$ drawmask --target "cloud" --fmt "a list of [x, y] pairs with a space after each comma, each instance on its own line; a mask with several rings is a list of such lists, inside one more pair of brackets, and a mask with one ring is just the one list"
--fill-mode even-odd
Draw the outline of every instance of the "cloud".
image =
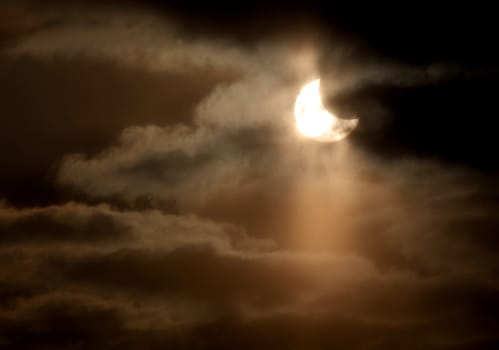
[[0, 241], [4, 244], [20, 244], [25, 245], [29, 244], [58, 243], [77, 242], [94, 244], [98, 242], [104, 245], [106, 242], [127, 238], [129, 227], [118, 221], [110, 210], [104, 207], [92, 208], [75, 204], [69, 204], [62, 207], [50, 207], [25, 210], [18, 210], [7, 208], [3, 208], [0, 213]]
[[[43, 238], [44, 249], [28, 244], [27, 238], [12, 231], [10, 239], [3, 241], [0, 252], [3, 259], [17, 262], [0, 270], [7, 283], [1, 286], [2, 294], [7, 300], [5, 344], [22, 344], [21, 329], [39, 329], [41, 323], [50, 325], [29, 336], [38, 343], [51, 340], [55, 326], [66, 320], [69, 335], [65, 348], [85, 337], [90, 342], [102, 343], [102, 329], [106, 329], [107, 340], [102, 344], [150, 344], [159, 347], [169, 345], [188, 349], [200, 341], [200, 348], [246, 346], [250, 348], [265, 346], [294, 346], [298, 348], [347, 345], [359, 348], [368, 344], [374, 349], [411, 343], [415, 348], [437, 344], [446, 350], [464, 344], [476, 347], [496, 342], [494, 320], [483, 321], [484, 307], [496, 309], [495, 268], [497, 264], [493, 242], [489, 240], [489, 250], [481, 249], [481, 237], [491, 231], [494, 224], [493, 213], [488, 211], [483, 185], [475, 182], [477, 174], [460, 169], [451, 171], [436, 164], [412, 161], [390, 164], [347, 151], [348, 161], [317, 148], [314, 163], [328, 160], [329, 167], [307, 169], [294, 179], [299, 185], [295, 192], [281, 193], [291, 211], [284, 216], [294, 219], [277, 225], [272, 240], [263, 240], [245, 233], [245, 228], [186, 215], [187, 207], [177, 216], [155, 210], [119, 211], [107, 205], [93, 206], [77, 204], [27, 210], [3, 207], [2, 226], [23, 230], [32, 226], [24, 223], [43, 217], [58, 224], [66, 223], [63, 229], [53, 230], [54, 239]], [[125, 230], [119, 236], [108, 230], [109, 240], [105, 243], [92, 230], [87, 233], [88, 244], [80, 238], [100, 216], [117, 223], [110, 226]], [[280, 241], [279, 228], [288, 239], [294, 235], [302, 240], [293, 248]], [[94, 314], [104, 321], [95, 329], [91, 320]], [[408, 335], [418, 334], [417, 341], [409, 342]], [[334, 168], [335, 164], [349, 164], [350, 168]], [[233, 203], [241, 203], [243, 196], [240, 192]], [[260, 206], [264, 206], [269, 197], [260, 197]], [[37, 241], [37, 231], [30, 231], [33, 241]], [[81, 229], [74, 238], [74, 224]], [[417, 223], [408, 221], [413, 215], [418, 217]], [[478, 231], [476, 221], [486, 226]], [[215, 196], [212, 204], [223, 199]], [[259, 182], [266, 189], [269, 183]], [[229, 335], [220, 338], [220, 331]]]
[[[240, 137], [232, 138], [222, 131], [212, 131], [203, 135], [202, 129], [131, 128], [123, 134], [122, 143], [93, 159], [68, 158], [61, 169], [60, 179], [91, 197], [95, 196], [101, 199], [119, 197], [126, 201], [133, 201], [145, 195], [178, 203], [179, 214], [191, 213], [214, 220], [222, 220], [243, 227], [250, 237], [268, 239], [275, 243], [278, 251], [290, 251], [343, 256], [355, 256], [372, 264], [380, 275], [407, 274], [423, 279], [446, 278], [459, 274], [473, 276], [484, 281], [494, 276], [496, 240], [490, 234], [499, 226], [491, 207], [487, 183], [493, 181], [486, 176], [464, 168], [448, 166], [428, 160], [410, 159], [393, 163], [366, 154], [348, 144], [335, 148], [316, 146], [298, 148], [299, 140], [289, 138], [275, 145], [275, 136], [258, 144], [243, 144]], [[145, 270], [153, 270], [152, 265], [176, 265], [158, 256]], [[215, 285], [236, 287], [224, 280]], [[224, 270], [217, 263], [213, 271]], [[225, 265], [240, 266], [232, 260]], [[208, 268], [210, 263], [206, 262], [199, 265]], [[323, 287], [310, 287], [319, 291]], [[186, 294], [190, 287], [181, 290]]]
[[[146, 69], [124, 65], [114, 61], [83, 57], [73, 58], [58, 56], [47, 61], [29, 57], [16, 57], [0, 55], [0, 74], [5, 83], [0, 90], [5, 99], [2, 105], [4, 118], [1, 133], [0, 161], [4, 170], [0, 176], [0, 188], [4, 196], [17, 205], [37, 205], [49, 203], [60, 195], [53, 185], [53, 178], [60, 159], [67, 153], [82, 152], [93, 154], [112, 143], [123, 129], [131, 125], [146, 125], [152, 123], [163, 126], [180, 123], [191, 124], [195, 114], [195, 105], [220, 82], [235, 80], [234, 74], [224, 70], [198, 71], [194, 70], [184, 74], [173, 72], [152, 73]], [[23, 157], [11, 157], [14, 152]], [[31, 202], [33, 197], [37, 197], [39, 202]]]
[[[365, 256], [332, 253], [312, 253], [286, 250], [251, 239], [233, 227], [189, 217], [177, 217], [157, 212], [120, 212], [105, 206], [68, 205], [26, 210], [2, 207], [1, 223], [9, 222], [10, 234], [19, 240], [2, 241], [0, 256], [12, 262], [0, 269], [4, 282], [0, 287], [1, 301], [2, 344], [14, 347], [46, 344], [56, 348], [75, 348], [82, 342], [104, 348], [121, 344], [131, 349], [151, 343], [152, 348], [171, 344], [188, 349], [198, 342], [218, 347], [243, 346], [250, 348], [267, 345], [278, 346], [316, 347], [346, 344], [354, 348], [369, 345], [375, 349], [394, 344], [407, 344], [407, 333], [420, 335], [413, 348], [445, 340], [441, 345], [444, 350], [468, 342], [470, 346], [494, 342], [495, 328], [488, 321], [477, 334], [476, 327], [481, 327], [483, 308], [495, 309], [497, 288], [484, 275], [463, 271], [445, 271], [432, 275], [420, 275], [399, 271], [378, 270]], [[28, 245], [22, 234], [28, 220], [43, 217], [52, 224], [36, 225], [38, 230], [65, 222], [67, 230], [53, 230], [54, 239], [40, 241], [35, 231], [30, 232], [34, 240]], [[88, 225], [101, 216], [120, 224], [124, 235], [108, 232], [106, 244]], [[54, 337], [61, 329], [65, 330], [66, 337]], [[74, 238], [75, 227], [80, 228], [80, 234]], [[220, 330], [228, 335], [220, 338]], [[398, 236], [391, 239], [410, 239]]]
[[[45, 59], [60, 55], [72, 57], [85, 56], [121, 62], [128, 65], [144, 67], [153, 71], [173, 71], [184, 74], [196, 70], [224, 69], [246, 75], [262, 74], [269, 79], [270, 84], [261, 85], [265, 89], [272, 89], [272, 76], [285, 76], [290, 83], [314, 78], [321, 73], [326, 83], [328, 97], [366, 86], [387, 85], [403, 86], [424, 85], [454, 76], [461, 70], [457, 65], [440, 62], [425, 66], [410, 65], [387, 59], [366, 49], [362, 42], [348, 40], [332, 32], [333, 41], [327, 39], [320, 30], [300, 35], [288, 30], [281, 30], [279, 35], [264, 35], [255, 42], [239, 41], [228, 32], [203, 36], [193, 35], [183, 27], [193, 19], [187, 16], [176, 18], [151, 12], [147, 7], [123, 7], [121, 11], [104, 6], [82, 6], [77, 2], [63, 7], [60, 3], [51, 14], [60, 18], [55, 26], [38, 30], [12, 45], [4, 52], [13, 56], [27, 55]], [[315, 25], [309, 22], [309, 29]]]
[[268, 50], [263, 44], [257, 52], [247, 50], [226, 40], [214, 38], [208, 41], [183, 36], [170, 23], [152, 12], [132, 10], [110, 11], [104, 7], [84, 8], [60, 7], [56, 13], [60, 19], [58, 26], [38, 30], [7, 48], [3, 52], [13, 56], [32, 56], [43, 59], [48, 59], [61, 54], [66, 56], [75, 57], [82, 55], [90, 57], [116, 61], [129, 65], [143, 67], [153, 71], [173, 71], [184, 74], [196, 69], [223, 68], [230, 71], [251, 70], [255, 71], [259, 69], [254, 57], [264, 60], [273, 60], [284, 48], [277, 50]]
[[75, 245], [90, 251], [102, 249], [107, 252], [129, 247], [134, 248], [155, 248], [169, 251], [183, 245], [196, 244], [207, 244], [223, 251], [236, 249], [243, 247], [249, 251], [270, 248], [273, 244], [269, 241], [252, 239], [245, 234], [244, 230], [233, 225], [204, 220], [191, 215], [182, 216], [166, 214], [154, 209], [143, 211], [119, 211], [106, 204], [92, 206], [70, 202], [64, 205], [27, 209], [17, 209], [6, 206], [0, 210], [0, 240], [4, 248], [13, 247], [32, 249], [58, 247], [64, 251]]
[[31, 9], [27, 2], [23, 1], [15, 1], [7, 0], [2, 3], [2, 12], [0, 15], [0, 48], [14, 43], [21, 38], [37, 32], [51, 27], [57, 22], [52, 14], [48, 11], [44, 11], [36, 12]]

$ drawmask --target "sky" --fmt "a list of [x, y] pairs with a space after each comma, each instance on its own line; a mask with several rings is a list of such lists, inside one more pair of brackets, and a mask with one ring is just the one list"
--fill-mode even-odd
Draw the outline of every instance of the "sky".
[[[1, 1], [0, 8], [0, 349], [221, 349], [358, 350], [399, 349], [478, 350], [499, 347], [499, 249], [497, 105], [498, 54], [495, 50], [497, 22], [493, 8], [468, 5], [403, 4], [397, 5], [328, 3], [316, 1], [275, 2], [113, 1]], [[320, 78], [323, 106], [340, 118], [359, 118], [358, 127], [341, 142], [325, 143], [302, 136], [296, 128], [293, 110], [298, 91], [309, 81]]]

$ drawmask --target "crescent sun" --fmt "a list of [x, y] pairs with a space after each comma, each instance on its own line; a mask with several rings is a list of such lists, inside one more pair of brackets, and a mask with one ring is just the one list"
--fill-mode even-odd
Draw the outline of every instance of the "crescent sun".
[[341, 119], [326, 110], [322, 103], [320, 92], [320, 79], [316, 79], [306, 84], [300, 91], [297, 97], [294, 108], [296, 124], [298, 129], [303, 135], [322, 142], [334, 142], [342, 140], [350, 134], [356, 127], [359, 121], [357, 118], [351, 119]]

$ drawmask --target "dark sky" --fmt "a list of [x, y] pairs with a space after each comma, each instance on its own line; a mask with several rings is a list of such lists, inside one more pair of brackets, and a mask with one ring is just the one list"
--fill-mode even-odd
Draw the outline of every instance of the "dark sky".
[[[279, 349], [302, 350], [357, 349], [361, 350], [398, 349], [480, 350], [499, 347], [499, 251], [497, 99], [499, 76], [496, 11], [475, 3], [466, 5], [404, 4], [393, 6], [315, 2], [207, 2], [203, 5], [190, 1], [8, 1], [0, 5], [0, 349]], [[329, 111], [342, 118], [359, 117], [359, 125], [344, 141], [327, 144], [300, 136], [294, 123], [293, 106], [302, 85], [320, 77], [322, 99]]]

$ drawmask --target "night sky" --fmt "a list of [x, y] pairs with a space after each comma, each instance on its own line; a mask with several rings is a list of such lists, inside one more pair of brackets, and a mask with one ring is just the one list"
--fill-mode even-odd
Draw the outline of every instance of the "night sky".
[[[382, 350], [401, 349], [475, 350], [499, 348], [499, 139], [498, 134], [499, 20], [493, 7], [474, 2], [465, 5], [425, 3], [391, 5], [309, 1], [226, 2], [164, 1], [0, 1], [0, 349], [157, 349]], [[343, 141], [328, 143], [302, 136], [296, 128], [293, 109], [298, 92], [308, 81], [321, 78], [321, 97], [326, 109], [340, 118], [359, 118], [358, 127]]]

